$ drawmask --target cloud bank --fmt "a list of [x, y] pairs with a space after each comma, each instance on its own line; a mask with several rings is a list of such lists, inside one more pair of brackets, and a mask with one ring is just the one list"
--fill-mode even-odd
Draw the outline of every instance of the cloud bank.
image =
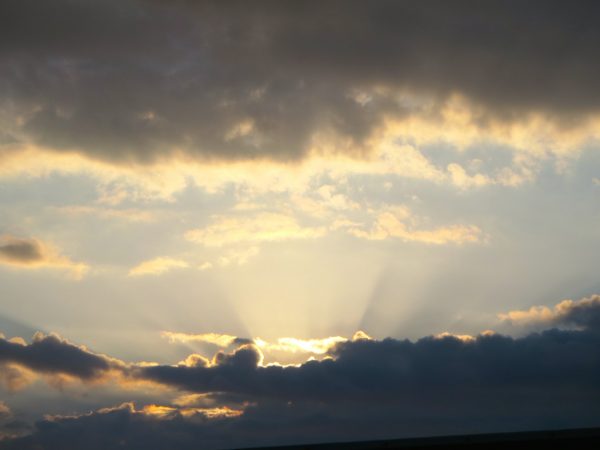
[[600, 305], [595, 296], [575, 302], [558, 304], [557, 310], [568, 311], [566, 322], [577, 329], [550, 329], [518, 338], [488, 332], [469, 338], [444, 333], [415, 341], [392, 339], [374, 340], [362, 334], [350, 339], [280, 341], [281, 345], [325, 347], [325, 358], [287, 366], [264, 364], [261, 346], [257, 342], [228, 335], [208, 334], [192, 335], [165, 333], [169, 339], [207, 342], [232, 350], [219, 350], [211, 359], [195, 353], [176, 365], [126, 364], [73, 345], [55, 336], [37, 336], [32, 344], [0, 340], [0, 360], [20, 365], [38, 373], [63, 373], [84, 380], [97, 379], [109, 371], [120, 371], [122, 378], [106, 379], [120, 383], [124, 380], [142, 381], [169, 387], [183, 394], [169, 401], [136, 409], [132, 404], [69, 417], [56, 416], [37, 423], [35, 432], [26, 437], [3, 441], [0, 448], [62, 448], [71, 438], [93, 440], [91, 436], [102, 435], [103, 446], [123, 441], [126, 448], [167, 448], [175, 442], [182, 448], [191, 448], [201, 442], [208, 448], [345, 439], [367, 439], [416, 435], [598, 425], [600, 390], [599, 327], [596, 319]]
[[[348, 2], [333, 0], [292, 5], [274, 1], [246, 2], [174, 2], [131, 0], [80, 3], [62, 0], [50, 7], [31, 0], [13, 0], [2, 3], [3, 26], [0, 35], [0, 141], [4, 152], [32, 145], [59, 152], [79, 152], [93, 159], [122, 164], [157, 162], [174, 156], [202, 160], [267, 158], [277, 160], [297, 160], [312, 151], [322, 150], [360, 154], [368, 153], [380, 134], [394, 123], [408, 124], [403, 131], [443, 122], [459, 124], [464, 135], [481, 133], [519, 141], [523, 147], [538, 146], [550, 130], [569, 146], [580, 138], [570, 131], [585, 128], [583, 138], [598, 136], [589, 122], [599, 113], [597, 48], [600, 36], [594, 19], [599, 5], [588, 0], [567, 5], [562, 2], [470, 1]], [[529, 123], [533, 132], [520, 137], [518, 124]], [[455, 108], [455, 98], [462, 98], [468, 109]]]

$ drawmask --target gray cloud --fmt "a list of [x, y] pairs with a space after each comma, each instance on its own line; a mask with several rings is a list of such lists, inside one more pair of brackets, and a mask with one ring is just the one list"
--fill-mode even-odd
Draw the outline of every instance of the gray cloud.
[[5, 339], [4, 337], [0, 338], [0, 371], [6, 370], [3, 364], [15, 364], [26, 368], [38, 373], [47, 374], [61, 374], [70, 375], [85, 380], [97, 378], [112, 368], [119, 366], [116, 360], [112, 360], [103, 356], [92, 353], [52, 334], [46, 336], [40, 333], [35, 335], [33, 340], [30, 344], [26, 344]]
[[600, 295], [595, 294], [575, 301], [568, 299], [560, 302], [552, 308], [544, 306], [534, 306], [527, 310], [520, 310], [510, 311], [507, 313], [499, 314], [499, 318], [504, 322], [512, 326], [531, 328], [535, 329], [546, 328], [552, 326], [563, 328], [590, 329], [600, 330]]
[[[57, 150], [79, 150], [99, 160], [149, 162], [182, 150], [188, 156], [208, 158], [253, 158], [262, 156], [286, 160], [302, 157], [315, 134], [327, 129], [363, 151], [367, 140], [386, 117], [401, 117], [419, 110], [418, 104], [394, 101], [385, 91], [405, 89], [439, 104], [452, 94], [460, 93], [482, 108], [481, 125], [490, 117], [517, 121], [530, 112], [543, 112], [565, 127], [579, 122], [589, 113], [598, 111], [600, 96], [597, 86], [600, 70], [596, 55], [600, 36], [595, 20], [600, 5], [593, 1], [559, 2], [476, 1], [342, 2], [305, 2], [298, 6], [275, 1], [248, 2], [76, 1], [64, 0], [48, 5], [29, 0], [10, 0], [0, 6], [0, 93], [6, 118], [2, 121], [4, 140], [29, 139]], [[367, 103], [354, 99], [359, 92], [371, 93]]]
[[37, 241], [29, 239], [12, 238], [0, 243], [0, 259], [18, 264], [29, 264], [38, 262], [44, 259], [43, 250]]
[[66, 270], [70, 272], [76, 279], [80, 278], [86, 273], [89, 268], [86, 264], [74, 262], [67, 257], [63, 255], [52, 245], [33, 238], [20, 238], [8, 235], [0, 236], [0, 264], [6, 264], [13, 267], [30, 269], [39, 268], [50, 268]]
[[[0, 448], [106, 448], [111, 447], [160, 449], [165, 448], [220, 448], [336, 440], [371, 439], [423, 435], [595, 426], [600, 412], [600, 361], [597, 357], [600, 340], [600, 330], [595, 319], [600, 303], [579, 301], [576, 305], [586, 304], [586, 308], [577, 308], [578, 330], [551, 329], [519, 338], [486, 333], [473, 339], [460, 339], [452, 336], [428, 337], [415, 341], [388, 338], [383, 340], [361, 339], [339, 343], [330, 349], [331, 359], [306, 362], [298, 366], [261, 366], [261, 353], [254, 344], [240, 341], [240, 347], [229, 353], [220, 351], [211, 362], [198, 356], [176, 366], [125, 365], [86, 351], [54, 336], [39, 337], [28, 346], [0, 340], [0, 362], [11, 361], [43, 373], [66, 373], [88, 380], [115, 367], [131, 380], [151, 381], [182, 390], [185, 395], [170, 404], [167, 413], [158, 414], [130, 405], [72, 417], [56, 417], [37, 422], [35, 431], [28, 436], [0, 442]], [[245, 409], [241, 416], [212, 418], [196, 408], [228, 406]], [[193, 393], [206, 393], [206, 396], [189, 396]]]
[[362, 340], [340, 343], [330, 352], [334, 359], [307, 362], [297, 367], [259, 366], [260, 354], [257, 348], [247, 345], [228, 355], [222, 355], [214, 366], [208, 366], [202, 361], [194, 366], [154, 366], [140, 368], [137, 376], [192, 392], [226, 392], [258, 398], [275, 399], [286, 401], [309, 399], [316, 401], [344, 402], [353, 400], [370, 403], [392, 400], [400, 401], [407, 396], [412, 397], [418, 392], [425, 394], [435, 392], [442, 393], [450, 389], [460, 389], [472, 394], [473, 389], [494, 392], [510, 389], [565, 388], [599, 390], [600, 366], [595, 358], [590, 358], [599, 342], [599, 335], [596, 330], [578, 331], [550, 330], [518, 339], [498, 335], [482, 335], [471, 341], [463, 341], [452, 336], [441, 338], [427, 337], [415, 342], [397, 340], [389, 338], [382, 341]]
[[559, 325], [567, 325], [585, 328], [590, 328], [600, 330], [600, 295], [593, 295], [588, 298], [585, 298], [575, 302], [562, 303], [563, 307], [561, 312], [555, 320], [555, 323]]

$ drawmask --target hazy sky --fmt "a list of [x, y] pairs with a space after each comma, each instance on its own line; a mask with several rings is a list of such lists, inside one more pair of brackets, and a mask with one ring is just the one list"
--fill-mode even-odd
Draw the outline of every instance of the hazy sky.
[[597, 262], [600, 251], [600, 35], [598, 2], [510, 1], [233, 1], [223, 2], [139, 0], [4, 0], [0, 10], [0, 448], [112, 448], [223, 448], [271, 444], [600, 425], [600, 281]]

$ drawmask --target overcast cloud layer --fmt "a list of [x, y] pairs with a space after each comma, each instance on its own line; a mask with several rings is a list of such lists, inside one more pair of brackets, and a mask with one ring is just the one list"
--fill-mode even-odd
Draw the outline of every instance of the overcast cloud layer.
[[542, 114], [561, 128], [578, 127], [599, 110], [597, 82], [600, 72], [596, 52], [600, 38], [595, 19], [599, 5], [592, 1], [563, 2], [473, 1], [344, 2], [332, 1], [292, 4], [274, 1], [246, 2], [77, 1], [63, 0], [50, 3], [3, 1], [0, 53], [1, 137], [4, 150], [33, 143], [47, 149], [79, 152], [99, 160], [149, 162], [177, 154], [205, 158], [251, 158], [262, 156], [279, 160], [299, 159], [312, 148], [324, 147], [361, 153], [370, 151], [369, 140], [389, 120], [415, 115], [434, 119], [450, 96], [461, 95], [474, 107], [476, 126], [485, 128], [495, 121], [522, 122], [532, 114]]

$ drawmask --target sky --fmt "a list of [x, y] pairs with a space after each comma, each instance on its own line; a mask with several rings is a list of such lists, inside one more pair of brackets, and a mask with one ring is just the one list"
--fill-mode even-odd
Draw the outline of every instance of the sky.
[[596, 25], [600, 4], [592, 1], [316, 1], [4, 0], [0, 6], [0, 449], [134, 449], [241, 448], [254, 446], [600, 426], [600, 288], [597, 260], [600, 249], [600, 31]]

